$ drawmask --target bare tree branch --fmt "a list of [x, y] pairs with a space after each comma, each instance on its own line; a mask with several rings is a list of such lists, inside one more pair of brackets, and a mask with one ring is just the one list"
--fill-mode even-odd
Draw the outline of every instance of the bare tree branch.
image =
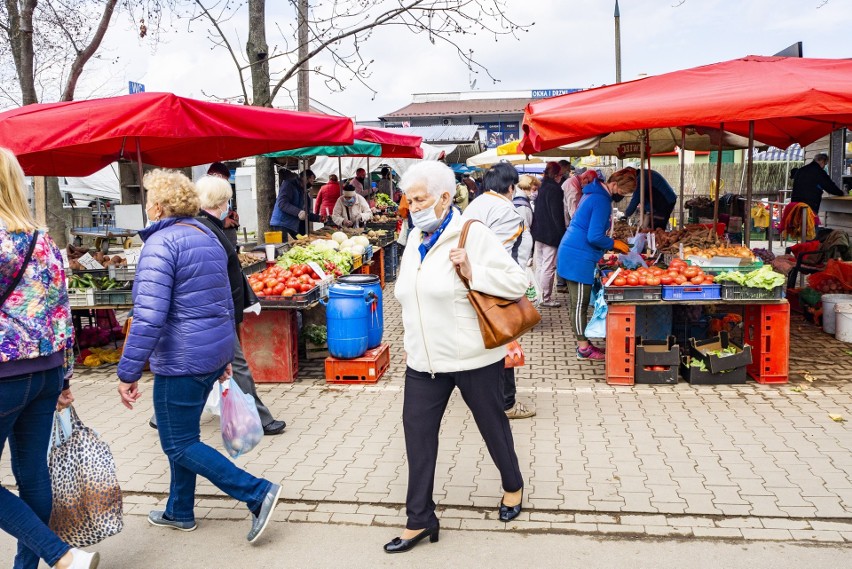
[[118, 0], [107, 0], [101, 19], [90, 42], [83, 50], [79, 50], [72, 64], [61, 98], [62, 101], [70, 101], [74, 99], [74, 93], [79, 79], [85, 66], [99, 48], [102, 42], [107, 30]]
[[[237, 69], [240, 79], [240, 84], [243, 94], [244, 100], [246, 103], [250, 100], [247, 93], [245, 85], [245, 78], [243, 74], [244, 67], [240, 63], [226, 36], [219, 25], [219, 19], [215, 18], [206, 7], [202, 4], [201, 0], [195, 0], [196, 3], [214, 27], [221, 39], [219, 45], [223, 45], [227, 50], [231, 57]], [[220, 20], [225, 9], [224, 6], [219, 16]]]

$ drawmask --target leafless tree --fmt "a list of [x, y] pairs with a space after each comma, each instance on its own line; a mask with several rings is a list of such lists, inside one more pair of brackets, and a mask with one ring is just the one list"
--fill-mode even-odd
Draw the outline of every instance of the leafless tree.
[[[257, 106], [272, 106], [284, 91], [294, 104], [295, 79], [303, 65], [308, 68], [312, 76], [321, 78], [331, 91], [343, 91], [351, 80], [360, 83], [375, 95], [377, 91], [370, 83], [372, 58], [367, 55], [366, 44], [385, 28], [400, 27], [425, 38], [432, 44], [446, 46], [472, 74], [482, 73], [495, 82], [499, 81], [475, 57], [475, 53], [466, 43], [509, 36], [514, 38], [531, 27], [514, 21], [507, 12], [507, 0], [325, 0], [321, 1], [287, 0], [292, 7], [291, 20], [274, 22], [278, 41], [269, 46], [265, 33], [267, 21], [265, 0], [247, 0], [248, 28], [245, 54], [240, 54], [234, 46], [240, 45], [240, 33], [232, 26], [236, 15], [245, 9], [247, 5], [231, 0], [193, 0], [196, 6], [186, 15], [193, 24], [205, 24], [213, 45], [227, 51], [238, 75], [241, 93], [230, 97]], [[266, 228], [275, 200], [274, 176], [269, 161], [260, 159], [257, 167], [258, 219], [260, 232]], [[300, 20], [308, 25], [308, 49], [298, 41]], [[298, 18], [299, 6], [309, 5], [305, 19]], [[306, 110], [307, 94], [302, 92], [300, 110]], [[251, 82], [251, 97], [247, 84]]]

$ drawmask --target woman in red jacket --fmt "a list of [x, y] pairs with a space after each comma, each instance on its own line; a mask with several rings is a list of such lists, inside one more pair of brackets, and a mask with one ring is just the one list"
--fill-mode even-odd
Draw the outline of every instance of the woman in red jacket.
[[314, 202], [314, 213], [323, 216], [330, 217], [334, 209], [335, 204], [342, 194], [337, 175], [331, 174], [328, 182], [320, 188]]

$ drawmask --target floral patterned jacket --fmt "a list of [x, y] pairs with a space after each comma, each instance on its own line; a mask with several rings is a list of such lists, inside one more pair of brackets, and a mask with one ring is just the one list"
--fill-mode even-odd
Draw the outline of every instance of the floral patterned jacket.
[[[52, 239], [40, 231], [33, 255], [19, 284], [0, 308], [0, 364], [50, 356], [61, 351], [65, 353], [66, 380], [70, 377], [73, 367], [73, 328], [61, 254]], [[22, 232], [9, 232], [0, 220], [0, 293], [4, 293], [20, 270], [33, 234]]]

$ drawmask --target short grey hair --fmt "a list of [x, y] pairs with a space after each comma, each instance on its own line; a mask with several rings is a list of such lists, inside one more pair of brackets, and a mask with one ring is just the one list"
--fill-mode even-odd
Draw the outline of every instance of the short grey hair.
[[823, 161], [828, 162], [829, 158], [828, 154], [824, 153], [819, 153], [814, 156], [814, 161], [818, 162]]
[[442, 194], [447, 193], [454, 195], [456, 185], [454, 172], [444, 163], [437, 161], [429, 161], [425, 160], [417, 163], [405, 171], [400, 180], [399, 186], [405, 193], [413, 186], [424, 186], [430, 195], [439, 198]]
[[205, 175], [196, 182], [196, 187], [200, 201], [200, 207], [203, 209], [211, 209], [220, 206], [230, 200], [233, 194], [232, 187], [228, 181], [219, 176], [211, 175]]

